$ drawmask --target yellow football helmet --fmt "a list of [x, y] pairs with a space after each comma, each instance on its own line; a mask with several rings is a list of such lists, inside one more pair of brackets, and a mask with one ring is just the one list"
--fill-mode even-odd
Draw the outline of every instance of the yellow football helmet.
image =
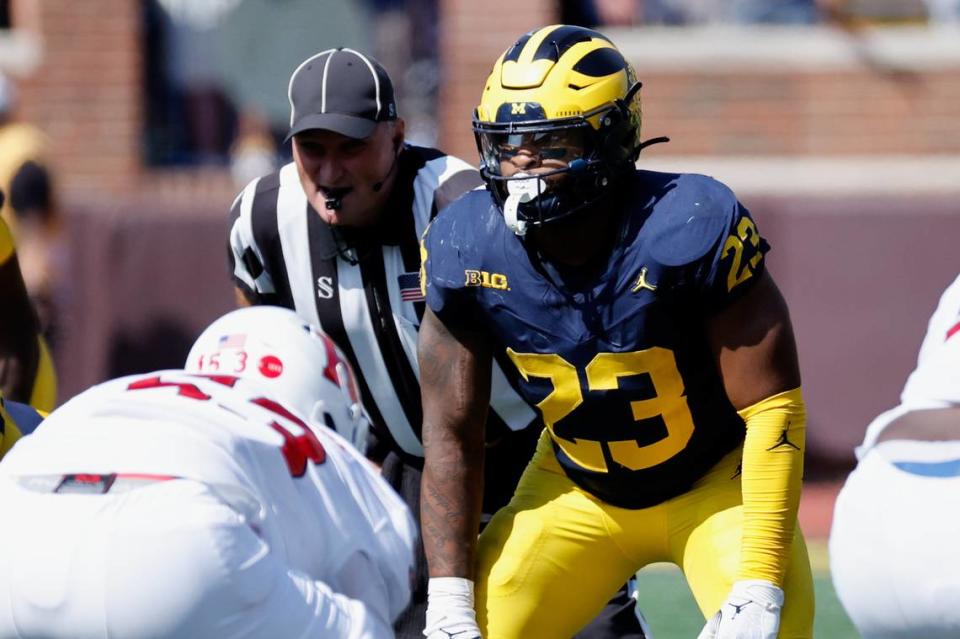
[[[498, 59], [488, 79], [472, 122], [481, 159], [481, 173], [513, 232], [523, 236], [528, 227], [545, 224], [580, 212], [606, 195], [620, 178], [631, 173], [641, 149], [649, 143], [640, 143], [641, 117], [640, 86], [634, 71], [611, 41], [599, 32], [576, 26], [552, 25], [526, 33]], [[521, 153], [536, 156], [537, 170], [531, 172], [517, 167], [514, 159]]]

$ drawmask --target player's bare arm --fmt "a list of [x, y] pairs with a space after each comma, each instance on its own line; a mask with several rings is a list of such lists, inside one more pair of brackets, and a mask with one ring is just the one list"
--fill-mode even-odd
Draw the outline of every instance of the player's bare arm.
[[[805, 439], [805, 411], [800, 389], [800, 376], [795, 343], [786, 303], [769, 274], [764, 270], [757, 282], [737, 300], [708, 321], [708, 334], [729, 400], [738, 411], [746, 426], [741, 465], [743, 523], [740, 559], [734, 583], [725, 602], [705, 626], [698, 639], [720, 639], [743, 636], [775, 637], [779, 628], [788, 564], [794, 537], [801, 485]], [[748, 634], [763, 629], [759, 635]]]
[[769, 273], [764, 271], [755, 285], [740, 298], [711, 319], [708, 324], [709, 337], [722, 375], [727, 395], [735, 408], [740, 410], [775, 394], [799, 387], [801, 382], [795, 341], [786, 303]]
[[471, 577], [481, 509], [484, 444], [484, 428], [489, 402], [492, 356], [486, 343], [476, 335], [449, 331], [429, 308], [424, 316], [419, 335], [419, 358], [424, 418], [422, 433], [425, 455], [421, 501], [421, 520], [423, 540], [431, 577]]

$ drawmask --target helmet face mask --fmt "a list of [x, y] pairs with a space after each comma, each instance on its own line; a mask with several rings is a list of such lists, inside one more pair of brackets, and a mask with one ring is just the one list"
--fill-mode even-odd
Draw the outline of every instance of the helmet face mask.
[[481, 159], [481, 173], [511, 230], [522, 236], [530, 226], [544, 225], [582, 211], [604, 198], [618, 180], [632, 172], [640, 147], [640, 86], [631, 67], [603, 35], [582, 27], [550, 26], [526, 34], [497, 61], [472, 122]]

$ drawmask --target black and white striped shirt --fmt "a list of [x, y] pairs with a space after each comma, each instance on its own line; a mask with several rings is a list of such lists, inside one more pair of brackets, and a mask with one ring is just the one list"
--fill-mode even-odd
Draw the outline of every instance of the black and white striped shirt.
[[[349, 241], [325, 223], [307, 201], [293, 163], [250, 183], [235, 200], [232, 210], [229, 253], [235, 282], [256, 302], [292, 308], [307, 321], [322, 327], [343, 349], [357, 373], [365, 406], [380, 436], [392, 441], [395, 450], [409, 458], [422, 458], [421, 432], [422, 414], [417, 357], [417, 333], [425, 307], [419, 291], [419, 240], [426, 226], [443, 206], [481, 182], [476, 171], [463, 161], [435, 150], [407, 145], [399, 156], [397, 177], [382, 224]], [[523, 429], [535, 419], [535, 413], [510, 386], [498, 365], [494, 367], [488, 432]]]

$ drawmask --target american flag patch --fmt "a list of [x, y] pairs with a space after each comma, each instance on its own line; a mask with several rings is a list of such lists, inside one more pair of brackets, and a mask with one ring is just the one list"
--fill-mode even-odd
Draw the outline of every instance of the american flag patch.
[[410, 273], [404, 273], [398, 276], [398, 283], [402, 300], [409, 302], [421, 302], [425, 300], [425, 296], [421, 293], [419, 272], [412, 272]]
[[246, 335], [242, 334], [233, 334], [231, 335], [225, 335], [220, 337], [219, 340], [218, 345], [220, 349], [227, 349], [231, 348], [236, 349], [242, 349], [245, 345]]

